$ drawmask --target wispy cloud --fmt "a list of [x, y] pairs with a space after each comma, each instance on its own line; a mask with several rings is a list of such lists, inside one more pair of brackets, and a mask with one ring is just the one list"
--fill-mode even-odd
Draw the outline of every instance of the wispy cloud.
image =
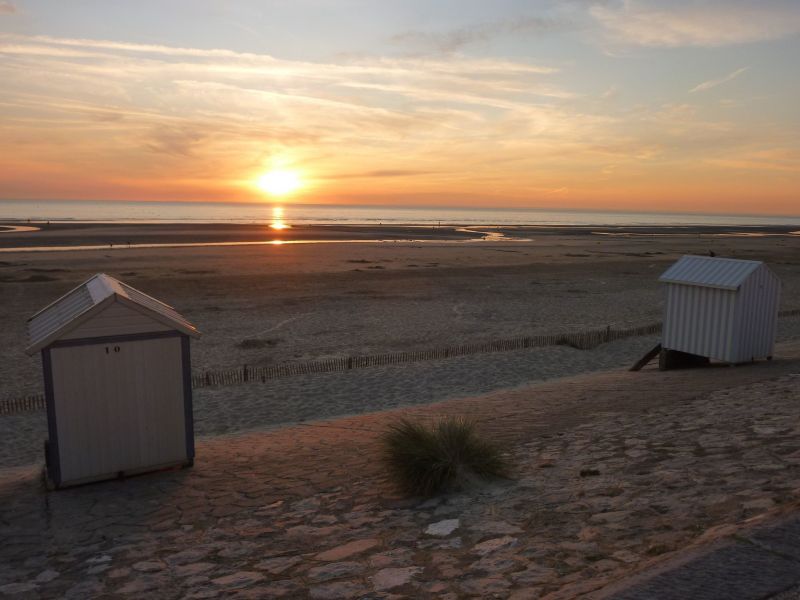
[[328, 176], [327, 179], [360, 179], [383, 178], [396, 178], [413, 177], [428, 176], [437, 174], [437, 171], [423, 170], [399, 169], [385, 169], [381, 170], [375, 170], [362, 172], [348, 173], [339, 173]]
[[749, 67], [742, 67], [722, 77], [705, 81], [701, 83], [689, 90], [689, 93], [694, 93], [709, 90], [734, 79], [738, 77], [749, 69]]
[[612, 41], [645, 46], [719, 46], [775, 39], [800, 33], [800, 4], [795, 0], [761, 0], [757, 2], [742, 0], [711, 0], [704, 2], [688, 0], [614, 0], [592, 6], [589, 11], [605, 29], [607, 35]]
[[0, 0], [0, 15], [14, 14], [18, 12], [16, 6], [9, 1], [5, 0]]
[[156, 127], [149, 136], [149, 141], [143, 145], [153, 152], [171, 155], [178, 155], [187, 157], [192, 155], [193, 149], [201, 144], [207, 135], [207, 128], [201, 124], [193, 126], [188, 124], [178, 127]]
[[618, 197], [618, 181], [649, 182], [659, 168], [672, 173], [689, 170], [709, 156], [767, 165], [795, 163], [767, 155], [772, 148], [792, 148], [797, 144], [761, 127], [756, 133], [727, 112], [730, 122], [689, 103], [627, 106], [614, 87], [589, 93], [564, 87], [575, 74], [524, 59], [476, 58], [461, 54], [361, 57], [313, 62], [236, 51], [34, 36], [0, 35], [0, 189], [9, 195], [202, 199], [257, 199], [252, 181], [274, 162], [283, 161], [307, 172], [306, 200], [323, 201], [429, 201], [448, 198], [534, 204], [566, 198]]
[[600, 98], [604, 100], [613, 100], [619, 96], [619, 91], [617, 86], [613, 85], [608, 88], [601, 94]]
[[442, 31], [424, 31], [414, 30], [401, 33], [392, 37], [393, 42], [418, 50], [451, 53], [458, 51], [469, 45], [488, 41], [498, 36], [513, 34], [543, 34], [563, 30], [571, 26], [568, 22], [559, 18], [528, 16], [521, 16], [517, 18], [478, 24], [466, 27]]
[[45, 131], [30, 125], [36, 122], [70, 135], [82, 151], [74, 157], [65, 152], [58, 160], [65, 163], [82, 162], [92, 152], [112, 170], [133, 167], [144, 177], [227, 171], [231, 178], [249, 178], [260, 163], [281, 154], [300, 164], [314, 161], [320, 177], [345, 171], [331, 159], [318, 159], [319, 155], [336, 156], [345, 149], [362, 167], [362, 177], [408, 179], [415, 173], [441, 172], [447, 145], [459, 139], [466, 150], [482, 139], [498, 135], [511, 122], [519, 122], [514, 128], [521, 136], [531, 131], [552, 136], [581, 122], [588, 128], [592, 118], [553, 104], [571, 96], [551, 81], [555, 68], [527, 62], [458, 56], [358, 58], [327, 63], [279, 59], [271, 56], [218, 49], [203, 49], [38, 36], [0, 35], [0, 102], [4, 107], [3, 138], [25, 140], [29, 149], [48, 143], [46, 154], [56, 153], [59, 144], [49, 144]]

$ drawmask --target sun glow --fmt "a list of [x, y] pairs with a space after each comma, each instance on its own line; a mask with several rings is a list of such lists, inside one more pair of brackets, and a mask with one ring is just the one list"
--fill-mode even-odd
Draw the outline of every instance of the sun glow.
[[258, 180], [258, 187], [269, 194], [275, 196], [281, 196], [289, 194], [295, 191], [301, 187], [301, 182], [298, 173], [294, 171], [284, 170], [274, 170], [261, 175]]

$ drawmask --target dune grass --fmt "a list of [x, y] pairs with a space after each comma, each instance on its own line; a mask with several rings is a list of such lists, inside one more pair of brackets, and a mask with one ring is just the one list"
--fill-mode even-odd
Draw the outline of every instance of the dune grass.
[[384, 461], [392, 478], [401, 490], [410, 495], [427, 497], [462, 487], [477, 478], [508, 477], [509, 466], [499, 446], [484, 439], [480, 436], [473, 422], [457, 417], [446, 417], [429, 426], [409, 419], [401, 419], [391, 425], [382, 438]]

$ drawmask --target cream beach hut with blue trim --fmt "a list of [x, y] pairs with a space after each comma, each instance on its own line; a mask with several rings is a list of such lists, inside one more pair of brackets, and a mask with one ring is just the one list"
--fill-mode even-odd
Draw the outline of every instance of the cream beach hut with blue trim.
[[41, 353], [43, 367], [49, 438], [46, 444], [47, 477], [56, 488], [174, 466], [192, 464], [194, 456], [190, 351], [190, 338], [199, 336], [199, 330], [173, 308], [106, 274], [97, 274], [28, 319], [29, 344], [27, 354]]

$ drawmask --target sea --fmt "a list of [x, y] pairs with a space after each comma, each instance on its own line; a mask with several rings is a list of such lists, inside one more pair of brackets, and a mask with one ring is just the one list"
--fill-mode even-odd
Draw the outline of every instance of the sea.
[[800, 216], [748, 215], [564, 210], [525, 208], [473, 208], [402, 206], [375, 206], [256, 203], [67, 200], [0, 200], [0, 221], [22, 221], [140, 223], [271, 223], [278, 219], [288, 224], [397, 225], [485, 225], [646, 226], [762, 226], [775, 225], [800, 226]]

